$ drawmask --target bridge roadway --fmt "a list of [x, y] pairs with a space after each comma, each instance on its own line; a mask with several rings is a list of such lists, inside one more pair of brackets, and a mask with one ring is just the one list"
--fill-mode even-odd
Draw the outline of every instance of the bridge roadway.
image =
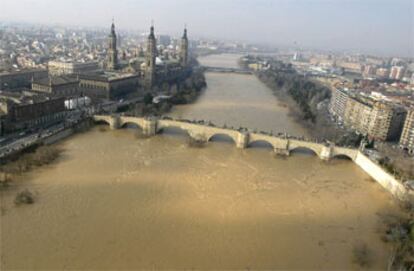
[[242, 69], [238, 68], [231, 68], [217, 67], [207, 66], [203, 66], [204, 70], [209, 72], [226, 73], [246, 74], [253, 74], [252, 71]]
[[118, 129], [124, 127], [128, 124], [134, 124], [141, 128], [144, 134], [148, 136], [153, 136], [160, 132], [165, 128], [173, 127], [186, 131], [190, 137], [198, 141], [209, 142], [214, 136], [223, 135], [231, 138], [239, 149], [247, 148], [252, 144], [256, 142], [264, 142], [270, 144], [278, 155], [289, 155], [291, 151], [299, 148], [311, 150], [322, 160], [329, 160], [334, 157], [343, 156], [347, 157], [354, 161], [357, 157], [358, 153], [357, 149], [338, 147], [332, 144], [328, 145], [302, 140], [285, 138], [264, 134], [217, 127], [201, 124], [169, 119], [146, 118], [112, 115], [95, 115], [93, 118], [95, 122], [105, 122], [113, 129]]

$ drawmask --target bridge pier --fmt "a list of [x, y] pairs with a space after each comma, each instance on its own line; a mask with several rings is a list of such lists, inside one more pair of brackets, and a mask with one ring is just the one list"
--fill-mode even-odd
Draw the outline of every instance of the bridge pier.
[[237, 139], [237, 140], [236, 144], [237, 148], [243, 149], [247, 147], [249, 140], [249, 133], [241, 132], [239, 132]]
[[290, 154], [290, 153], [289, 149], [285, 148], [274, 148], [274, 153], [279, 156], [289, 156]]
[[120, 117], [115, 115], [116, 116], [113, 116], [109, 117], [113, 120], [111, 121], [110, 122], [110, 128], [111, 130], [115, 130], [120, 128]]
[[325, 146], [323, 147], [319, 156], [321, 157], [319, 158], [325, 161], [329, 161], [332, 157], [333, 151], [333, 146], [331, 145], [327, 146]]
[[188, 132], [190, 137], [195, 141], [202, 143], [207, 143], [208, 139], [207, 141], [207, 136], [205, 134], [201, 133], [193, 132], [190, 131]]
[[143, 134], [146, 136], [152, 136], [156, 135], [157, 127], [157, 120], [155, 119], [144, 119], [143, 124], [142, 130], [143, 128]]
[[205, 134], [202, 134], [193, 132], [189, 132], [190, 141], [189, 142], [189, 146], [197, 147], [201, 147], [205, 146], [205, 145], [208, 141], [208, 140]]

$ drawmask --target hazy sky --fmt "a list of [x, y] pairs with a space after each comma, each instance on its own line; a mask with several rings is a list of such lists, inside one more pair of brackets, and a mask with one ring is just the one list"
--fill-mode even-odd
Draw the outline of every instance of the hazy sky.
[[175, 33], [181, 32], [184, 23], [188, 23], [189, 35], [233, 39], [280, 45], [293, 45], [296, 41], [299, 46], [329, 49], [348, 49], [381, 54], [414, 56], [414, 0], [0, 0], [0, 20], [96, 26], [105, 26], [110, 24], [111, 18], [115, 17], [118, 28], [146, 29], [153, 18], [157, 31]]

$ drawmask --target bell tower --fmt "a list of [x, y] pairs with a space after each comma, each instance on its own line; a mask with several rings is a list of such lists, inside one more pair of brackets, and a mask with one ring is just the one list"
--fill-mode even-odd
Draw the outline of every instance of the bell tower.
[[180, 62], [183, 67], [184, 67], [188, 65], [188, 47], [187, 28], [185, 26], [184, 30], [184, 33], [181, 40], [180, 55]]
[[154, 26], [152, 25], [150, 29], [150, 33], [147, 40], [146, 62], [145, 80], [147, 87], [151, 88], [154, 85], [156, 77], [156, 54], [157, 56], [156, 39], [154, 33]]
[[112, 21], [111, 30], [110, 34], [108, 38], [108, 44], [107, 69], [110, 70], [116, 70], [118, 67], [118, 61], [117, 42], [117, 38], [115, 30], [115, 26], [114, 21]]

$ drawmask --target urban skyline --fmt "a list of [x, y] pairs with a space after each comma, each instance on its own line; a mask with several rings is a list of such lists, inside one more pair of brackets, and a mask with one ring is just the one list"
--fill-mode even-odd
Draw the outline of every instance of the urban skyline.
[[330, 50], [340, 50], [388, 56], [414, 57], [413, 1], [407, 0], [390, 1], [386, 0], [375, 1], [371, 0], [361, 2], [353, 0], [330, 1], [326, 0], [272, 1], [261, 0], [252, 2], [248, 1], [210, 1], [206, 2], [182, 0], [173, 3], [159, 0], [134, 2], [128, 0], [114, 1], [63, 1], [3, 0], [0, 7], [8, 12], [0, 13], [0, 21], [9, 22], [22, 22], [97, 27], [105, 27], [113, 16], [116, 20], [118, 29], [147, 29], [147, 25], [154, 19], [159, 33], [179, 34], [179, 30], [188, 22], [194, 37], [214, 38], [252, 42], [277, 46]]

